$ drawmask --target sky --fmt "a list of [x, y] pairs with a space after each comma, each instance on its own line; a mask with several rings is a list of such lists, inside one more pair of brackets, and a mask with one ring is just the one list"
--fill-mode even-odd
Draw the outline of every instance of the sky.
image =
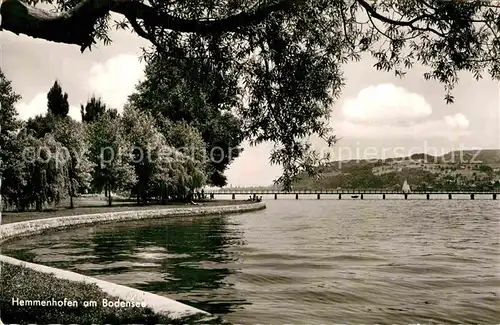
[[[500, 149], [500, 83], [487, 78], [477, 81], [468, 73], [460, 73], [460, 81], [454, 90], [455, 104], [449, 105], [444, 102], [444, 86], [434, 81], [424, 81], [423, 74], [427, 69], [417, 65], [402, 79], [390, 73], [375, 70], [373, 59], [366, 57], [359, 62], [348, 63], [345, 67], [346, 86], [341, 97], [331, 108], [330, 124], [341, 141], [330, 148], [321, 140], [312, 138], [314, 148], [323, 153], [329, 152], [334, 160], [365, 158], [369, 159], [411, 155], [420, 152], [439, 154], [452, 150], [471, 149]], [[148, 47], [149, 43], [128, 31], [112, 31], [111, 36], [113, 43], [107, 46], [101, 45], [89, 52], [80, 53], [79, 47], [45, 41], [3, 31], [0, 35], [0, 66], [8, 79], [12, 81], [13, 89], [23, 97], [16, 107], [20, 118], [24, 119], [47, 112], [46, 94], [56, 79], [68, 94], [70, 105], [70, 116], [81, 121], [79, 107], [93, 94], [100, 96], [108, 106], [120, 110], [137, 83], [144, 78], [144, 64], [139, 59], [143, 47]], [[245, 142], [243, 154], [227, 170], [228, 184], [235, 186], [269, 185], [281, 174], [281, 167], [269, 165], [269, 154], [273, 144], [267, 144], [251, 147]]]

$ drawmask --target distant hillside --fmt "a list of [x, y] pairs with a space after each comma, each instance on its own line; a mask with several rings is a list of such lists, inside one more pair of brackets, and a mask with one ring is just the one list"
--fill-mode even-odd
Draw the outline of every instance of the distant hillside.
[[500, 164], [500, 150], [494, 149], [485, 149], [481, 150], [452, 151], [440, 156], [434, 156], [429, 154], [421, 153], [413, 154], [412, 156], [408, 157], [389, 158], [384, 160], [385, 162], [398, 161], [410, 159], [413, 160], [417, 160], [422, 159], [428, 162], [447, 163], [473, 163], [496, 164]]
[[453, 151], [441, 156], [434, 156], [422, 153], [415, 154], [410, 157], [403, 157], [374, 160], [351, 160], [330, 162], [324, 166], [318, 167], [319, 179], [311, 178], [304, 174], [294, 185], [294, 189], [335, 189], [339, 188], [350, 189], [400, 189], [406, 178], [413, 190], [438, 189], [461, 190], [474, 189], [487, 189], [500, 188], [500, 150], [470, 150], [466, 151]]
[[453, 151], [449, 153], [442, 156], [441, 158], [445, 161], [460, 161], [461, 158], [463, 162], [481, 163], [488, 164], [500, 164], [500, 150], [489, 149], [487, 150], [479, 150], [457, 151]]

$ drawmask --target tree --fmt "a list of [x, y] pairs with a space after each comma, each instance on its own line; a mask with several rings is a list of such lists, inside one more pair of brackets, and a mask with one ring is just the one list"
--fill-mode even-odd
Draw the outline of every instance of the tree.
[[[159, 147], [169, 149], [167, 155], [163, 156], [157, 156], [151, 175], [150, 182], [151, 189], [150, 194], [161, 198], [163, 203], [168, 199], [183, 200], [191, 198], [194, 190], [205, 185], [206, 181], [205, 166], [203, 161], [197, 159], [195, 154], [190, 154], [179, 151], [175, 148], [168, 145], [163, 135], [159, 134]], [[202, 149], [204, 152], [204, 145]]]
[[102, 102], [101, 98], [97, 98], [93, 95], [88, 101], [85, 106], [81, 104], [81, 111], [82, 121], [85, 122], [92, 122], [94, 121], [106, 111], [106, 105]]
[[38, 138], [43, 138], [47, 134], [53, 131], [55, 126], [56, 121], [56, 117], [51, 114], [41, 115], [40, 114], [30, 118], [26, 122], [26, 128], [30, 134]]
[[52, 132], [54, 129], [58, 119], [67, 117], [69, 110], [68, 96], [67, 93], [63, 93], [57, 79], [47, 94], [48, 103], [47, 106], [47, 113], [44, 115], [37, 115], [28, 119], [26, 123], [26, 127], [32, 135], [39, 138], [43, 138], [48, 133]]
[[165, 120], [163, 124], [165, 134], [160, 132], [151, 113], [137, 108], [131, 105], [126, 105], [120, 120], [120, 130], [131, 146], [128, 152], [131, 156], [131, 164], [135, 170], [136, 182], [132, 191], [137, 195], [137, 204], [144, 204], [153, 198], [161, 198], [163, 203], [168, 199], [184, 200], [196, 189], [206, 184], [206, 155], [205, 144], [200, 134], [195, 128], [184, 122], [173, 123]]
[[13, 87], [12, 89], [11, 81], [7, 79], [2, 70], [0, 68], [0, 135], [1, 139], [0, 146], [1, 144], [3, 149], [7, 139], [12, 137], [12, 132], [15, 132], [20, 127], [20, 123], [17, 119], [18, 114], [15, 108], [14, 104], [21, 99], [21, 96], [14, 92]]
[[15, 175], [13, 159], [13, 155], [18, 151], [14, 145], [15, 133], [20, 126], [20, 124], [17, 119], [17, 112], [14, 106], [16, 102], [20, 100], [21, 96], [15, 93], [10, 82], [6, 77], [0, 68], [0, 220], [4, 202], [1, 200], [5, 193], [10, 193], [10, 186], [14, 184]]
[[128, 151], [131, 157], [131, 163], [134, 168], [137, 181], [135, 185], [135, 191], [138, 203], [146, 203], [152, 190], [151, 185], [151, 179], [156, 162], [157, 151], [161, 145], [160, 134], [156, 128], [154, 118], [148, 113], [142, 112], [128, 105], [124, 108], [123, 115], [120, 120], [120, 129], [123, 134], [131, 145]]
[[[181, 155], [176, 156], [177, 160], [171, 166], [173, 170], [171, 173], [176, 176], [170, 178], [177, 181], [178, 184], [170, 183], [170, 185], [175, 185], [179, 188], [186, 188], [189, 192], [193, 193], [195, 189], [198, 189], [205, 185], [209, 180], [207, 176], [207, 167], [214, 166], [210, 163], [213, 159], [207, 159], [205, 144], [199, 131], [195, 128], [184, 122], [179, 122], [172, 125], [168, 131], [166, 137], [167, 141], [174, 149], [179, 150]], [[213, 170], [208, 169], [209, 175], [213, 175]], [[187, 173], [186, 177], [183, 176], [183, 172]]]
[[[208, 157], [213, 157], [207, 167], [211, 185], [222, 187], [227, 184], [227, 180], [223, 173], [234, 159], [238, 157], [241, 151], [240, 145], [244, 138], [241, 120], [230, 110], [238, 104], [238, 97], [237, 80], [230, 77], [226, 78], [219, 70], [210, 65], [198, 55], [180, 58], [165, 57], [161, 55], [153, 55], [147, 62], [145, 80], [137, 86], [137, 92], [128, 98], [134, 106], [152, 113], [160, 122], [164, 119], [174, 122], [183, 122], [188, 123], [199, 130], [206, 144], [206, 152]], [[159, 124], [159, 128], [165, 133], [165, 126]]]
[[48, 113], [56, 117], [66, 117], [69, 111], [68, 93], [63, 93], [62, 89], [57, 80], [56, 80], [53, 85], [49, 91], [47, 95], [48, 103]]
[[175, 148], [184, 154], [189, 156], [198, 161], [205, 163], [207, 160], [205, 149], [205, 144], [201, 134], [196, 128], [185, 122], [178, 122], [172, 124], [166, 132], [166, 138], [168, 143], [171, 147]]
[[123, 14], [126, 20], [115, 23], [118, 28], [132, 28], [140, 37], [150, 40], [157, 51], [145, 53], [146, 57], [160, 54], [166, 58], [198, 57], [229, 80], [236, 80], [240, 103], [234, 108], [241, 120], [245, 137], [253, 143], [271, 141], [276, 144], [270, 162], [283, 165], [284, 174], [279, 180], [286, 189], [301, 171], [313, 172], [311, 165], [321, 162], [305, 139], [316, 133], [330, 145], [337, 141], [327, 123], [331, 105], [340, 94], [344, 83], [341, 66], [351, 60], [359, 60], [365, 52], [377, 60], [376, 69], [394, 72], [398, 76], [402, 76], [414, 65], [418, 63], [430, 68], [423, 76], [427, 79], [434, 79], [444, 84], [446, 102], [453, 102], [452, 90], [458, 80], [458, 71], [470, 71], [476, 79], [488, 74], [497, 81], [500, 77], [499, 5], [489, 1], [353, 0], [336, 1], [324, 0], [211, 1], [171, 1], [108, 0], [56, 1], [62, 15], [32, 7], [36, 1], [5, 0], [0, 9], [2, 17], [1, 27], [6, 30], [52, 41], [79, 45], [82, 52], [100, 39], [109, 44], [108, 35], [110, 12]]
[[[19, 141], [19, 134], [11, 141], [11, 151], [1, 150], [5, 158], [2, 158], [2, 186], [1, 190], [2, 200], [2, 205], [7, 206], [14, 207], [19, 210], [23, 209], [22, 204], [23, 191], [25, 188], [24, 182], [23, 184], [25, 168], [21, 158], [21, 154], [23, 147]], [[24, 206], [25, 209], [28, 206]]]
[[67, 181], [67, 166], [65, 161], [56, 159], [57, 153], [62, 151], [62, 147], [50, 133], [42, 138], [35, 138], [24, 129], [16, 135], [15, 146], [19, 149], [11, 159], [7, 173], [7, 178], [5, 192], [6, 199], [8, 204], [14, 206], [19, 210], [25, 210], [33, 206], [40, 212], [45, 204], [57, 204], [66, 197]]
[[84, 127], [81, 123], [75, 121], [69, 117], [57, 119], [53, 132], [54, 138], [62, 144], [63, 150], [57, 158], [65, 162], [67, 166], [68, 190], [68, 195], [70, 199], [70, 208], [74, 208], [74, 204], [73, 199], [75, 195], [80, 189], [89, 187], [91, 180], [91, 173], [93, 166], [88, 157], [88, 145], [87, 136]]
[[136, 183], [136, 179], [133, 167], [130, 163], [130, 157], [125, 152], [130, 149], [130, 145], [126, 138], [124, 138], [121, 129], [120, 120], [112, 116], [112, 112], [106, 112], [93, 123], [89, 125], [89, 157], [94, 166], [92, 174], [92, 185], [99, 190], [105, 189], [108, 194], [108, 204], [112, 206], [112, 197], [111, 192], [118, 190], [129, 190]]
[[493, 174], [493, 170], [492, 167], [491, 167], [487, 165], [483, 164], [479, 166], [479, 171], [485, 173], [489, 174], [487, 175], [491, 175]]
[[20, 126], [17, 116], [18, 114], [14, 106], [16, 102], [20, 100], [21, 96], [15, 93], [9, 80], [5, 76], [2, 70], [0, 68], [0, 176], [5, 165], [3, 167], [1, 162], [6, 162], [8, 153], [12, 151], [11, 145], [15, 136], [14, 134]]
[[180, 196], [187, 194], [187, 192], [203, 185], [206, 179], [204, 171], [205, 155], [205, 146], [198, 132], [187, 124], [171, 124], [167, 137], [159, 131], [151, 114], [137, 109], [127, 104], [121, 117], [121, 130], [131, 145], [132, 164], [134, 168], [137, 181], [135, 185], [135, 191], [138, 203], [147, 203], [151, 197], [160, 197], [164, 200], [169, 196], [175, 195]]

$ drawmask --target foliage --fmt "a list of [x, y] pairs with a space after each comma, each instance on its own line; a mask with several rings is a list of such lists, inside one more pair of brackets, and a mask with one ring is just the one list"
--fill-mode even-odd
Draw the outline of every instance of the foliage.
[[28, 197], [25, 192], [28, 188], [24, 182], [26, 169], [24, 164], [22, 155], [23, 147], [22, 135], [18, 134], [9, 140], [9, 150], [3, 149], [0, 151], [2, 154], [2, 186], [1, 191], [2, 199], [2, 203], [8, 206], [12, 206], [21, 210], [27, 208], [27, 204], [23, 197]]
[[60, 159], [64, 160], [67, 164], [68, 190], [68, 194], [71, 199], [71, 208], [73, 208], [73, 198], [79, 190], [89, 188], [91, 180], [91, 172], [93, 168], [92, 164], [88, 158], [88, 144], [87, 135], [83, 126], [82, 123], [77, 122], [68, 117], [57, 120], [54, 128], [53, 135], [64, 147], [64, 154], [62, 154]]
[[[170, 129], [167, 131], [166, 138], [170, 146], [176, 150], [181, 151], [177, 154], [178, 160], [177, 164], [173, 161], [172, 165], [173, 169], [171, 173], [173, 182], [169, 184], [170, 188], [174, 187], [176, 182], [178, 187], [186, 188], [191, 191], [204, 186], [208, 180], [207, 177], [207, 170], [209, 175], [213, 175], [216, 171], [209, 169], [214, 166], [209, 162], [218, 160], [206, 156], [206, 147], [201, 134], [197, 129], [184, 122], [179, 122], [171, 125]], [[188, 174], [186, 178], [181, 175], [183, 171]]]
[[12, 88], [11, 81], [7, 80], [2, 70], [0, 68], [0, 176], [5, 166], [5, 162], [9, 159], [9, 155], [13, 149], [11, 145], [15, 136], [14, 134], [20, 126], [20, 123], [17, 119], [17, 112], [14, 106], [16, 102], [21, 99], [20, 95], [16, 94]]
[[[31, 119], [24, 125], [16, 119], [13, 104], [19, 97], [13, 92], [9, 82], [4, 77], [2, 85], [6, 93], [2, 98], [5, 104], [1, 113], [7, 121], [14, 121], [6, 127], [2, 135], [7, 148], [2, 150], [2, 191], [7, 207], [22, 210], [34, 208], [39, 211], [49, 204], [56, 204], [68, 197], [73, 208], [73, 199], [78, 192], [84, 192], [90, 188], [99, 192], [105, 189], [111, 206], [111, 191], [127, 191], [138, 194], [138, 200], [142, 203], [154, 198], [185, 200], [194, 190], [206, 185], [207, 179], [206, 146], [200, 133], [196, 128], [185, 122], [173, 122], [165, 118], [156, 120], [149, 112], [139, 110], [129, 105], [125, 109], [123, 115], [118, 115], [117, 110], [105, 110], [105, 105], [99, 100], [90, 101], [87, 107], [94, 106], [85, 112], [88, 118], [86, 123], [77, 122], [67, 116], [56, 116], [50, 111], [44, 116], [40, 115]], [[138, 159], [138, 150], [142, 150], [143, 158]], [[159, 130], [157, 125], [161, 125], [164, 135]]]
[[92, 174], [92, 185], [100, 190], [105, 188], [109, 191], [121, 190], [126, 191], [136, 183], [136, 179], [133, 168], [130, 164], [130, 157], [125, 153], [130, 147], [130, 143], [123, 135], [120, 120], [115, 118], [111, 112], [106, 112], [97, 120], [88, 126], [89, 138], [89, 157], [94, 166]]
[[155, 125], [155, 121], [150, 114], [141, 112], [130, 106], [126, 106], [124, 110], [123, 115], [120, 120], [120, 129], [130, 142], [130, 148], [128, 148], [128, 153], [131, 158], [131, 164], [134, 169], [136, 177], [136, 182], [134, 186], [134, 192], [140, 200], [144, 203], [152, 190], [151, 181], [156, 170], [162, 168], [157, 168], [161, 163], [159, 160], [160, 151], [164, 148], [165, 142], [163, 137], [158, 131]]
[[35, 117], [29, 118], [26, 122], [26, 128], [30, 134], [36, 137], [43, 137], [54, 129], [55, 125], [56, 118], [51, 114], [47, 113], [46, 115], [36, 115]]
[[202, 136], [198, 130], [194, 127], [185, 122], [178, 122], [170, 125], [170, 126], [166, 132], [166, 137], [168, 144], [174, 148], [198, 161], [203, 162], [207, 160], [205, 149], [205, 144], [203, 140]]
[[63, 161], [58, 161], [56, 154], [62, 151], [62, 145], [49, 134], [53, 127], [54, 121], [53, 116], [47, 117], [38, 116], [28, 121], [26, 126], [35, 129], [29, 132], [17, 118], [17, 114], [14, 105], [21, 97], [13, 92], [11, 84], [0, 70], [0, 89], [1, 93], [0, 102], [0, 144], [1, 148], [0, 155], [2, 178], [2, 195], [7, 205], [23, 210], [34, 207], [39, 211], [46, 204], [56, 203], [65, 197], [64, 188], [68, 184], [63, 175], [67, 172], [67, 164]]
[[[243, 139], [243, 131], [241, 127], [241, 120], [229, 111], [238, 104], [238, 95], [237, 80], [231, 75], [211, 65], [202, 55], [195, 53], [190, 53], [185, 57], [170, 57], [157, 53], [147, 57], [146, 79], [137, 86], [137, 92], [130, 97], [130, 102], [138, 108], [151, 112], [158, 120], [167, 119], [173, 122], [187, 122], [199, 130], [206, 144], [206, 152], [208, 156], [214, 153], [218, 156], [207, 165], [211, 184], [217, 186], [225, 186], [227, 181], [223, 173], [241, 151], [239, 147]], [[161, 131], [165, 131], [163, 126], [159, 125]]]
[[[495, 80], [500, 80], [500, 12], [498, 3], [489, 1], [395, 0], [368, 1], [364, 0], [273, 0], [263, 1], [247, 0], [231, 1], [195, 0], [175, 1], [152, 0], [147, 2], [132, 0], [125, 3], [116, 1], [87, 15], [86, 26], [75, 24], [78, 28], [92, 26], [86, 38], [74, 31], [81, 38], [74, 43], [86, 48], [97, 38], [109, 44], [108, 34], [110, 11], [125, 14], [125, 20], [116, 22], [116, 28], [131, 28], [141, 37], [150, 40], [154, 47], [154, 51], [146, 51], [145, 56], [151, 62], [158, 54], [168, 62], [178, 63], [184, 60], [181, 71], [190, 71], [183, 64], [192, 65], [204, 84], [229, 86], [214, 92], [199, 91], [205, 96], [198, 96], [189, 83], [192, 78], [184, 78], [176, 87], [181, 93], [181, 103], [210, 112], [209, 108], [203, 107], [208, 98], [222, 96], [220, 103], [227, 103], [242, 123], [245, 138], [253, 143], [268, 141], [276, 143], [270, 162], [283, 165], [284, 175], [278, 180], [287, 188], [302, 171], [314, 173], [314, 166], [322, 161], [307, 142], [310, 135], [317, 134], [330, 145], [337, 141], [328, 125], [329, 109], [341, 93], [344, 83], [342, 69], [344, 64], [370, 56], [376, 60], [375, 69], [389, 71], [401, 77], [417, 63], [428, 68], [423, 77], [443, 82], [446, 102], [451, 103], [453, 99], [452, 91], [457, 82], [460, 70], [470, 72], [477, 80], [487, 74]], [[74, 8], [82, 1], [44, 0], [57, 4], [59, 11]], [[95, 3], [84, 1], [80, 9], [87, 9]], [[181, 106], [167, 101], [167, 107], [177, 108]], [[182, 107], [179, 112], [190, 112]]]
[[53, 115], [57, 117], [66, 117], [69, 111], [68, 93], [63, 93], [62, 89], [57, 80], [56, 80], [53, 85], [49, 91], [47, 95], [48, 103], [48, 113]]
[[[169, 195], [179, 196], [186, 194], [187, 190], [202, 187], [205, 181], [204, 164], [204, 145], [197, 131], [188, 125], [184, 124], [173, 124], [168, 133], [171, 137], [171, 142], [183, 146], [175, 148], [167, 142], [166, 137], [160, 133], [155, 124], [155, 120], [150, 113], [139, 110], [129, 105], [125, 107], [121, 121], [121, 129], [130, 141], [133, 149], [130, 153], [132, 154], [132, 161], [137, 179], [135, 191], [141, 203], [145, 203], [148, 197], [161, 197], [165, 199]], [[185, 148], [186, 152], [178, 151]]]
[[[163, 56], [175, 61], [180, 57], [195, 57], [222, 75], [224, 81], [242, 81], [236, 85], [238, 94], [245, 98], [236, 105], [244, 126], [245, 136], [254, 142], [271, 141], [278, 143], [270, 161], [284, 165], [284, 177], [280, 179], [287, 187], [296, 175], [319, 161], [305, 140], [312, 134], [318, 134], [330, 144], [336, 142], [326, 122], [332, 102], [338, 97], [343, 86], [342, 65], [351, 60], [359, 60], [365, 52], [376, 59], [376, 69], [394, 72], [398, 76], [402, 76], [414, 65], [419, 63], [430, 68], [423, 77], [443, 82], [445, 89], [445, 100], [453, 102], [452, 90], [457, 81], [459, 71], [469, 71], [478, 79], [486, 72], [494, 79], [500, 79], [500, 62], [499, 11], [497, 5], [482, 1], [422, 1], [418, 0], [400, 1], [387, 0], [374, 2], [359, 0], [333, 1], [299, 1], [289, 10], [271, 12], [262, 21], [226, 32], [223, 27], [215, 32], [198, 33], [184, 34], [162, 25], [127, 17], [138, 34], [151, 40]], [[256, 7], [255, 1], [247, 0], [236, 2], [214, 2], [210, 0], [166, 3], [162, 1], [151, 1], [151, 6], [161, 13], [200, 21], [200, 26], [207, 17], [217, 20]], [[270, 1], [261, 6], [272, 6]], [[210, 73], [201, 76], [213, 77]]]
[[62, 145], [54, 139], [52, 135], [48, 134], [44, 137], [39, 139], [34, 137], [26, 132], [26, 130], [22, 130], [17, 135], [13, 145], [19, 149], [9, 162], [6, 173], [7, 180], [5, 185], [4, 192], [7, 204], [17, 206], [21, 211], [35, 206], [37, 211], [41, 211], [44, 205], [48, 204], [57, 203], [62, 199], [66, 197], [67, 180], [64, 176], [67, 172], [67, 165], [65, 161], [57, 158], [57, 155], [63, 151]]
[[101, 98], [98, 98], [94, 96], [92, 96], [87, 102], [85, 106], [81, 104], [81, 111], [82, 121], [85, 122], [92, 122], [94, 121], [106, 111], [106, 105], [102, 102]]
[[479, 171], [481, 171], [481, 172], [490, 174], [494, 171], [493, 170], [490, 166], [486, 165], [485, 166], [484, 164], [479, 166]]

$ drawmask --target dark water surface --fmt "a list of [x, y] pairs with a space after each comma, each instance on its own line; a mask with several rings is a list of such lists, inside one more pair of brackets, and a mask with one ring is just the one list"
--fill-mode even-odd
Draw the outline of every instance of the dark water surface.
[[70, 270], [169, 297], [219, 315], [231, 322], [241, 324], [392, 324], [446, 324], [465, 323], [500, 324], [500, 205], [498, 201], [399, 200], [395, 201], [269, 200], [266, 210], [246, 214], [227, 216], [179, 218], [105, 225], [62, 231], [12, 242], [2, 246], [2, 253], [26, 260]]

